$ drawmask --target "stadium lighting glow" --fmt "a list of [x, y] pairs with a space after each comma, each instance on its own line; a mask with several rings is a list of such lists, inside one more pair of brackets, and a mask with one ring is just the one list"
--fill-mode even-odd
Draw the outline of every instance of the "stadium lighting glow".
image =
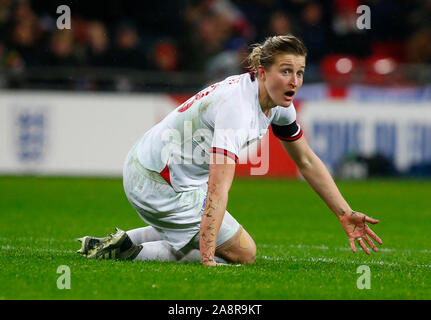
[[353, 67], [353, 63], [352, 63], [351, 59], [345, 58], [340, 58], [336, 63], [336, 70], [340, 73], [345, 74], [351, 72]]
[[388, 58], [383, 58], [385, 59], [380, 59], [376, 61], [374, 65], [374, 69], [376, 73], [384, 75], [384, 74], [388, 74], [394, 71], [395, 67], [395, 64], [393, 60]]

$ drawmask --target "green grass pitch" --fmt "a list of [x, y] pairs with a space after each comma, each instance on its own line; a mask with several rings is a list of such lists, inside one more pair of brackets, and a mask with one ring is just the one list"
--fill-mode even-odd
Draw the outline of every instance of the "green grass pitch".
[[[341, 191], [352, 207], [382, 221], [371, 228], [384, 240], [380, 251], [369, 256], [362, 252], [352, 253], [346, 236], [337, 219], [304, 181], [235, 179], [229, 197], [228, 209], [254, 238], [258, 249], [256, 264], [236, 268], [232, 267], [207, 268], [197, 263], [184, 264], [130, 261], [89, 261], [74, 253], [80, 245], [72, 239], [85, 235], [105, 236], [117, 226], [126, 230], [145, 225], [125, 199], [121, 179], [42, 178], [38, 177], [0, 177], [0, 299], [258, 299], [431, 299], [431, 249], [430, 240], [431, 220], [430, 199], [431, 181], [395, 180], [376, 180], [356, 182], [338, 182]], [[71, 289], [57, 289], [57, 267], [67, 265], [71, 272]], [[371, 288], [360, 290], [357, 286], [358, 277], [357, 268], [362, 265], [369, 266]]]

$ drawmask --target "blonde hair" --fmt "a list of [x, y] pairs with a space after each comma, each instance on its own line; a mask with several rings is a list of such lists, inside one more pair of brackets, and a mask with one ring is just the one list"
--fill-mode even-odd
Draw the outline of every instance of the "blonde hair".
[[273, 64], [275, 60], [275, 56], [281, 53], [285, 53], [303, 56], [306, 57], [307, 55], [307, 50], [305, 46], [302, 41], [298, 38], [294, 36], [289, 34], [290, 35], [274, 36], [266, 38], [262, 44], [258, 43], [253, 45], [253, 49], [248, 58], [249, 68], [252, 70], [256, 70], [261, 65], [265, 67], [269, 67]]

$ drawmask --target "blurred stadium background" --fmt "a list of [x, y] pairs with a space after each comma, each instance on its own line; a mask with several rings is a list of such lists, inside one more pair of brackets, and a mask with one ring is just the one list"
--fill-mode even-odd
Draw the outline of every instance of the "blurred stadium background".
[[[431, 1], [396, 2], [385, 0], [362, 1], [354, 0], [311, 1], [307, 0], [232, 0], [126, 1], [108, 0], [101, 3], [93, 1], [59, 1], [1, 0], [0, 8], [0, 174], [121, 175], [122, 162], [130, 146], [147, 130], [181, 102], [207, 85], [230, 75], [248, 71], [245, 60], [251, 44], [264, 40], [266, 36], [292, 33], [302, 38], [309, 50], [305, 82], [296, 99], [299, 119], [312, 146], [335, 175], [347, 178], [361, 178], [374, 175], [430, 176], [431, 172]], [[271, 155], [268, 174], [274, 176], [296, 176], [296, 170], [289, 161], [288, 167], [279, 157], [286, 158], [270, 133], [269, 139]], [[56, 23], [60, 15], [56, 10], [59, 5], [68, 5], [71, 12], [71, 29], [58, 30]], [[360, 15], [356, 8], [364, 4], [370, 7], [372, 28], [360, 30], [355, 23]], [[241, 165], [237, 174], [249, 174], [249, 167]]]

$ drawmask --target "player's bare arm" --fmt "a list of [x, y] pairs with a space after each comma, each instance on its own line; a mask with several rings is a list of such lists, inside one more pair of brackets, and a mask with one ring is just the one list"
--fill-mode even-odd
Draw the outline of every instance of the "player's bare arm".
[[233, 180], [235, 169], [235, 161], [224, 155], [214, 153], [212, 156], [212, 161], [210, 165], [207, 196], [205, 209], [202, 215], [202, 219], [200, 229], [200, 247], [202, 262], [203, 265], [213, 266], [217, 265], [214, 259], [216, 248], [216, 243], [217, 237], [223, 218], [226, 209], [228, 198], [228, 193]]
[[326, 167], [309, 146], [305, 138], [305, 136], [293, 142], [288, 142], [282, 141], [283, 146], [287, 152], [295, 162], [301, 174], [314, 190], [335, 214], [339, 220], [349, 239], [353, 253], [357, 251], [354, 242], [355, 238], [363, 250], [368, 254], [371, 253], [364, 243], [363, 240], [376, 252], [379, 250], [368, 236], [374, 239], [377, 243], [382, 244], [382, 240], [370, 229], [366, 223], [377, 224], [379, 221], [369, 217], [362, 213], [352, 210], [341, 194]]

